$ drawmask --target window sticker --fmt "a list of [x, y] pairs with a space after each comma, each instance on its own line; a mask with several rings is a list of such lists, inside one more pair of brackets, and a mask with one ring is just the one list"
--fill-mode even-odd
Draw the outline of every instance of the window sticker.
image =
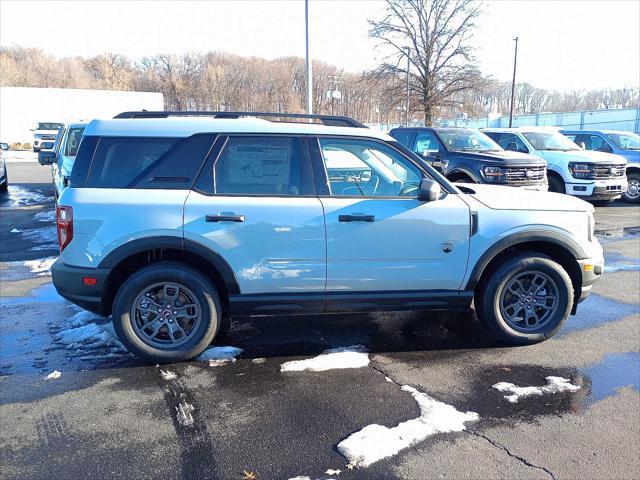
[[290, 178], [290, 162], [291, 156], [289, 147], [283, 146], [244, 145], [240, 146], [231, 146], [227, 152], [228, 184], [289, 184]]

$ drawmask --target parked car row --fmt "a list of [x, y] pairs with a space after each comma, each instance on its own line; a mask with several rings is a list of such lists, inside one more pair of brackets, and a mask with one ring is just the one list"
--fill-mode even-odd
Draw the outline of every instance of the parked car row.
[[4, 152], [9, 149], [9, 144], [2, 142], [0, 142], [0, 191], [4, 192], [8, 190], [8, 179], [6, 165], [6, 161]]
[[627, 132], [587, 132], [561, 131], [544, 127], [526, 127], [476, 130], [464, 128], [413, 127], [392, 129], [390, 135], [419, 155], [450, 180], [456, 182], [497, 184], [549, 190], [553, 192], [569, 194], [594, 202], [607, 202], [623, 196], [624, 200], [635, 203], [640, 202], [640, 162], [638, 158], [640, 138], [635, 134]]

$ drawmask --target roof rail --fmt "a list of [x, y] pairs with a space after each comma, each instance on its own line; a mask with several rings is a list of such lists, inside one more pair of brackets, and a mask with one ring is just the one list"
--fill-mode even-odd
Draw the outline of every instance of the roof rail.
[[[217, 118], [236, 119], [242, 117], [259, 117], [289, 119], [307, 119], [318, 120], [323, 124], [327, 126], [336, 126], [358, 128], [368, 128], [363, 124], [349, 117], [343, 116], [325, 115], [303, 114], [268, 112], [242, 112], [220, 111], [146, 111], [129, 111], [118, 114], [113, 118], [120, 119], [151, 118], [158, 118], [199, 116]], [[270, 120], [273, 121], [286, 121], [284, 120]]]

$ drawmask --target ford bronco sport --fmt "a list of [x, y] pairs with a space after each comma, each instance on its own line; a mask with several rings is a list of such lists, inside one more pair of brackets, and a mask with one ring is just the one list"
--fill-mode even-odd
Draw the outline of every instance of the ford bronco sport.
[[112, 318], [118, 337], [131, 352], [155, 363], [191, 359], [206, 348], [231, 315], [265, 315], [392, 310], [469, 309], [473, 300], [478, 316], [497, 337], [510, 344], [527, 344], [545, 340], [557, 332], [603, 271], [603, 250], [594, 236], [593, 206], [578, 199], [556, 194], [488, 185], [454, 185], [393, 138], [345, 117], [231, 112], [126, 112], [110, 120], [94, 120], [87, 125], [67, 188], [61, 194], [57, 208], [57, 226], [61, 255], [52, 268], [53, 282], [60, 295], [89, 310]]

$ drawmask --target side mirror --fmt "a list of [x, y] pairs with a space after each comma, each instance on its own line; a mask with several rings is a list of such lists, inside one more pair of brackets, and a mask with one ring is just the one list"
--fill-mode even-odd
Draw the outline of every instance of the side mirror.
[[54, 163], [55, 163], [56, 156], [55, 152], [51, 151], [41, 150], [38, 154], [38, 162], [42, 165], [50, 165]]
[[439, 199], [441, 195], [441, 189], [440, 184], [430, 179], [426, 178], [422, 178], [420, 184], [418, 194], [418, 200], [425, 202], [431, 202]]

